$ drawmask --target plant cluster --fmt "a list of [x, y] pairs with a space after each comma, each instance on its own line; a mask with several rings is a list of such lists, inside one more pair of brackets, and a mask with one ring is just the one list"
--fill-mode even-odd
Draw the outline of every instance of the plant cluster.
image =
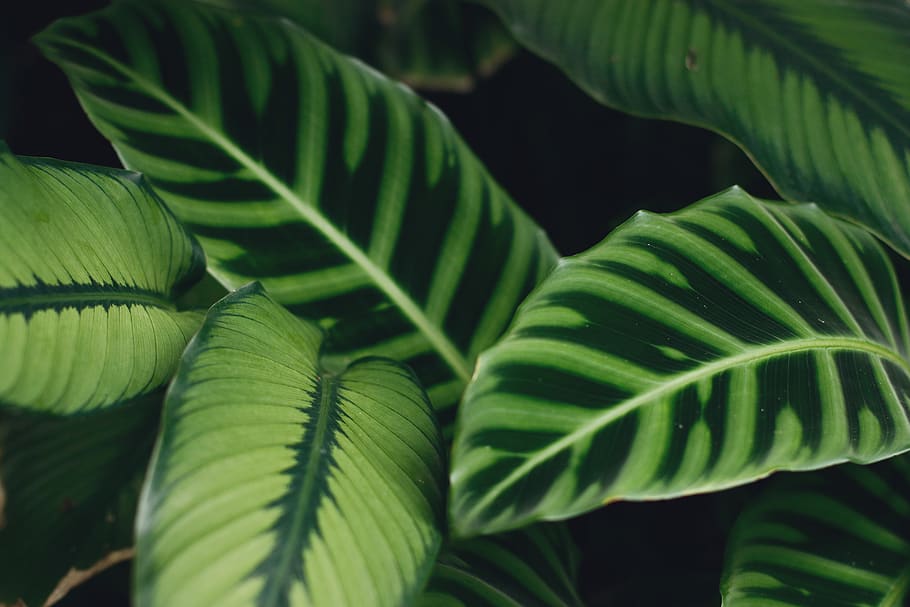
[[[616, 501], [661, 500], [743, 486], [782, 470], [801, 472], [770, 480], [733, 526], [718, 586], [725, 606], [900, 605], [910, 600], [910, 458], [910, 328], [899, 270], [910, 249], [910, 9], [900, 0], [566, 0], [486, 0], [506, 29], [485, 8], [453, 2], [318, 2], [314, 0], [121, 0], [96, 13], [59, 20], [34, 39], [46, 57], [62, 68], [92, 124], [113, 144], [126, 170], [16, 155], [3, 145], [0, 156], [0, 605], [49, 605], [98, 571], [132, 558], [132, 602], [150, 605], [549, 605], [611, 602], [578, 592], [579, 552], [564, 522]], [[584, 253], [562, 258], [543, 231], [499, 186], [439, 110], [404, 85], [463, 89], [507, 59], [520, 45], [548, 59], [597, 101], [626, 112], [698, 125], [723, 133], [746, 151], [786, 201], [761, 200], [734, 186], [671, 214], [638, 213]]]

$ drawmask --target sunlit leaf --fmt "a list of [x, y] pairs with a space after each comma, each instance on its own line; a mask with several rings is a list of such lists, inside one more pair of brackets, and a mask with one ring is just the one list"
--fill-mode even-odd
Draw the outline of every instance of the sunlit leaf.
[[617, 499], [656, 499], [716, 490], [752, 481], [778, 469], [808, 470], [846, 461], [871, 462], [910, 448], [910, 371], [906, 307], [888, 256], [868, 232], [826, 215], [815, 206], [763, 203], [734, 188], [682, 211], [662, 216], [640, 212], [593, 249], [564, 261], [523, 305], [505, 338], [482, 356], [460, 411], [453, 454], [452, 516], [461, 533], [491, 532], [536, 520], [565, 518]]
[[325, 369], [318, 360], [323, 340], [321, 329], [293, 316], [265, 294], [257, 284], [236, 291], [211, 308], [201, 331], [188, 347], [167, 398], [160, 437], [138, 514], [135, 598], [137, 605], [404, 605], [418, 594], [430, 572], [442, 538], [445, 465], [441, 436], [428, 399], [410, 371], [394, 361], [376, 358], [363, 359], [340, 371]]

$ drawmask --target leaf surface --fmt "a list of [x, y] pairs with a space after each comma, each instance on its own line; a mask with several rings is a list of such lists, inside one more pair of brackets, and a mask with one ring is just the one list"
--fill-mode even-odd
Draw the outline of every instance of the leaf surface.
[[566, 3], [543, 0], [486, 0], [498, 11], [520, 42], [559, 66], [578, 84], [602, 103], [642, 116], [677, 120], [714, 129], [740, 145], [754, 160], [786, 199], [816, 202], [830, 211], [867, 225], [906, 256], [910, 256], [910, 44], [910, 4], [897, 0], [643, 0], [580, 0]]
[[542, 524], [503, 534], [454, 542], [444, 549], [423, 594], [416, 604], [420, 607], [530, 607], [534, 606], [559, 607], [578, 606], [582, 604], [577, 595], [578, 553], [565, 527], [558, 524]]
[[65, 414], [92, 410], [123, 402], [151, 392], [169, 380], [184, 347], [200, 322], [199, 313], [176, 311], [175, 299], [201, 277], [204, 267], [201, 249], [136, 173], [42, 159], [16, 157], [0, 143], [0, 361], [0, 406]]
[[293, 316], [253, 284], [230, 295], [212, 307], [199, 334], [189, 346], [167, 397], [162, 431], [139, 508], [135, 598], [138, 606], [156, 605], [405, 605], [418, 594], [430, 572], [441, 541], [445, 468], [442, 441], [430, 404], [412, 373], [400, 364], [379, 358], [361, 359], [337, 374], [322, 368], [318, 360], [323, 337], [319, 328]]
[[566, 518], [616, 499], [654, 499], [722, 489], [754, 480], [779, 469], [808, 470], [846, 461], [871, 462], [910, 448], [910, 365], [907, 360], [908, 326], [904, 302], [888, 255], [867, 231], [830, 217], [813, 205], [791, 206], [760, 202], [736, 187], [682, 211], [664, 216], [640, 213], [595, 247], [564, 262], [524, 303], [506, 337], [482, 356], [460, 412], [453, 454], [452, 517], [462, 533], [490, 532], [535, 520]]
[[88, 17], [58, 21], [37, 38], [45, 53], [64, 68], [94, 123], [115, 145], [128, 166], [142, 170], [180, 218], [196, 233], [206, 250], [210, 271], [231, 289], [258, 279], [276, 299], [296, 313], [332, 328], [329, 347], [338, 367], [369, 353], [404, 361], [417, 372], [435, 404], [449, 420], [479, 352], [498, 339], [523, 297], [555, 263], [556, 254], [546, 238], [493, 181], [437, 109], [359, 62], [340, 55], [288, 21], [229, 12], [195, 3], [123, 1]]
[[88, 570], [111, 555], [126, 554], [133, 545], [133, 524], [140, 488], [154, 440], [163, 392], [159, 391], [123, 405], [85, 415], [61, 417], [44, 414], [13, 412], [0, 412], [0, 604], [15, 604], [19, 598], [29, 605], [43, 605], [52, 596], [62, 598], [54, 589], [70, 570]]
[[843, 466], [817, 474], [781, 479], [742, 515], [734, 528], [728, 548], [726, 568], [721, 586], [725, 607], [757, 607], [771, 604], [782, 607], [896, 607], [907, 604], [910, 596], [910, 457], [905, 455], [871, 466]]

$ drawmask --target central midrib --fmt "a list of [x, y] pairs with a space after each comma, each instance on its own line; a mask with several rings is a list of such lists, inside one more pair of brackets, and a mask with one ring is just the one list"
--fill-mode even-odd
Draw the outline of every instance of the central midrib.
[[[277, 564], [270, 573], [270, 577], [285, 581], [291, 574], [291, 568], [295, 558], [295, 552], [313, 530], [303, 531], [306, 520], [315, 520], [315, 513], [320, 501], [316, 491], [320, 478], [318, 473], [304, 473], [303, 481], [296, 496], [294, 511], [290, 526], [284, 530], [284, 537], [279, 539], [281, 551]], [[329, 423], [333, 416], [333, 409], [337, 404], [338, 377], [324, 372], [320, 380], [318, 409], [310, 414], [316, 416], [316, 424], [313, 430], [313, 438], [306, 459], [308, 469], [314, 471], [320, 470], [322, 461], [330, 457], [329, 452], [332, 448], [328, 439]], [[280, 584], [271, 584], [269, 593], [261, 599], [260, 604], [269, 606], [277, 604], [278, 594], [282, 589], [287, 590], [287, 586]]]
[[[60, 285], [61, 291], [46, 291], [34, 289], [13, 289], [15, 294], [7, 294], [5, 289], [0, 289], [0, 313], [14, 313], [26, 310], [57, 309], [66, 307], [81, 308], [103, 305], [140, 305], [172, 310], [176, 309], [175, 304], [163, 296], [148, 292], [130, 290], [123, 288], [108, 288], [102, 285], [91, 291], [78, 291], [74, 287], [83, 289], [83, 285]], [[93, 288], [90, 284], [84, 288]], [[50, 284], [47, 288], [54, 288]]]
[[312, 205], [308, 204], [264, 167], [255, 161], [223, 135], [194, 114], [181, 103], [134, 71], [95, 48], [66, 39], [57, 37], [58, 41], [86, 52], [119, 71], [142, 87], [152, 96], [181, 116], [243, 166], [249, 170], [279, 197], [289, 204], [312, 226], [321, 233], [369, 276], [371, 280], [423, 334], [459, 379], [466, 383], [471, 378], [472, 366], [452, 342], [424, 313], [414, 300], [395, 283], [394, 279], [372, 261], [362, 249], [341, 232]]
[[850, 337], [813, 337], [780, 342], [721, 359], [662, 382], [652, 389], [641, 393], [617, 406], [613, 407], [536, 453], [514, 469], [505, 479], [486, 492], [483, 499], [476, 504], [475, 511], [481, 510], [495, 499], [508, 487], [515, 483], [536, 466], [590, 434], [656, 399], [700, 380], [739, 366], [767, 358], [812, 350], [847, 350], [860, 351], [886, 359], [898, 365], [910, 377], [910, 364], [899, 355], [881, 345]]

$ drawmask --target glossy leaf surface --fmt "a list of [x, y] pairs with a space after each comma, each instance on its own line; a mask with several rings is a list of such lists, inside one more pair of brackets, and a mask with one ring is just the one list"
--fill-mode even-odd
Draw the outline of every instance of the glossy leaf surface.
[[617, 499], [655, 499], [715, 490], [755, 480], [777, 469], [811, 469], [849, 460], [868, 463], [910, 448], [910, 372], [906, 307], [886, 253], [866, 231], [826, 215], [813, 205], [790, 206], [762, 203], [736, 188], [665, 217], [641, 212], [595, 247], [566, 261], [524, 303], [506, 337], [482, 356], [460, 412], [453, 455], [452, 517], [462, 533], [490, 532], [536, 520], [568, 517]]
[[578, 553], [565, 528], [557, 524], [546, 524], [504, 534], [456, 542], [444, 549], [424, 592], [417, 603], [417, 607], [530, 607], [534, 606], [561, 607], [582, 605], [575, 590], [578, 570]]
[[254, 284], [240, 289], [212, 307], [199, 334], [188, 347], [166, 401], [163, 426], [137, 517], [136, 605], [404, 605], [418, 594], [431, 570], [441, 539], [443, 522], [444, 460], [441, 437], [428, 400], [410, 370], [392, 361], [375, 358], [359, 360], [336, 375], [318, 363], [323, 334], [318, 327], [294, 317]]
[[910, 457], [904, 455], [873, 466], [843, 466], [820, 473], [782, 479], [742, 515], [734, 529], [728, 549], [726, 570], [721, 584], [725, 607], [756, 607], [768, 605], [802, 607], [897, 607], [910, 602]]
[[43, 605], [67, 573], [74, 569], [84, 571], [133, 547], [133, 525], [139, 491], [152, 449], [163, 393], [159, 391], [135, 401], [88, 415], [63, 417], [16, 412], [0, 413], [0, 576], [0, 604], [14, 605], [19, 598], [29, 605]]
[[176, 311], [175, 298], [201, 276], [204, 267], [201, 250], [136, 173], [49, 160], [16, 157], [0, 144], [0, 362], [0, 406], [58, 413], [80, 412], [113, 405], [150, 392], [169, 380], [184, 347], [200, 322], [200, 314]]
[[112, 140], [127, 164], [144, 172], [176, 213], [199, 236], [208, 256], [210, 271], [232, 288], [258, 278], [273, 296], [296, 313], [332, 328], [329, 346], [340, 367], [363, 354], [378, 354], [406, 362], [416, 371], [439, 409], [455, 404], [472, 370], [475, 357], [501, 334], [519, 302], [556, 261], [555, 252], [543, 234], [496, 185], [437, 110], [359, 62], [340, 55], [288, 21], [237, 14], [194, 3], [124, 1], [89, 17], [59, 21], [38, 37], [45, 52], [65, 69], [96, 126]]
[[501, 15], [521, 42], [562, 68], [576, 82], [602, 103], [639, 115], [677, 120], [714, 129], [738, 143], [758, 164], [784, 197], [798, 201], [816, 201], [827, 209], [868, 226], [910, 257], [910, 39], [910, 4], [896, 0], [618, 0], [577, 0], [569, 3], [540, 0], [487, 0]]

